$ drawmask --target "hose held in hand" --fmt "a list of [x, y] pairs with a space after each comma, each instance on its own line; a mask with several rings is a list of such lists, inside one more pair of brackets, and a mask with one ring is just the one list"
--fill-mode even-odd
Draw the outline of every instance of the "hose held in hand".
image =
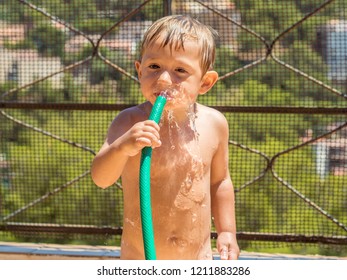
[[[146, 260], [156, 260], [156, 254], [154, 238], [154, 234], [152, 216], [150, 179], [151, 167], [152, 147], [145, 147], [142, 151], [141, 157], [140, 168], [140, 174], [139, 178], [140, 184], [140, 205], [142, 228], [143, 241], [144, 245], [145, 257]], [[164, 107], [166, 103], [166, 97], [163, 93], [157, 97], [157, 98], [153, 106], [149, 119], [159, 123]]]

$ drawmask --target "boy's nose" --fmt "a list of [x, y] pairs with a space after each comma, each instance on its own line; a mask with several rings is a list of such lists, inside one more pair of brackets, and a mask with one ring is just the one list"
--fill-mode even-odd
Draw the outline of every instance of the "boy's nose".
[[159, 77], [158, 80], [159, 83], [170, 84], [172, 83], [171, 77], [169, 72], [168, 71], [165, 71], [161, 72]]

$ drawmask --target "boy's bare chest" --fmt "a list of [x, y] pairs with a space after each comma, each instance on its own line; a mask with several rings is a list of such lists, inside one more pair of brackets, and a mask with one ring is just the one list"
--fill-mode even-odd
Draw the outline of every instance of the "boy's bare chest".
[[[192, 211], [197, 207], [201, 207], [201, 205], [206, 205], [207, 194], [209, 193], [210, 160], [207, 155], [201, 151], [201, 147], [195, 143], [190, 143], [182, 146], [164, 147], [156, 150], [152, 157], [151, 175], [152, 195], [153, 201], [156, 201], [156, 205], [162, 205], [160, 212], [164, 213], [169, 211], [169, 216], [175, 216], [182, 211]], [[184, 221], [183, 216], [179, 220]]]

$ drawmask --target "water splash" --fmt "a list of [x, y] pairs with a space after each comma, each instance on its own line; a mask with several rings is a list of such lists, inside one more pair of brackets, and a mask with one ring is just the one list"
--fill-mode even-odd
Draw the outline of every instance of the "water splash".
[[168, 85], [162, 86], [164, 85], [158, 85], [154, 88], [154, 92], [159, 95], [165, 97], [169, 103], [173, 105], [183, 103], [189, 103], [193, 102], [190, 99], [190, 95], [186, 93], [184, 89], [181, 84], [170, 84], [172, 85]]
[[[162, 157], [171, 157], [166, 162], [166, 166], [169, 162], [177, 171], [175, 181], [175, 185], [179, 187], [174, 203], [177, 210], [181, 211], [192, 210], [196, 207], [200, 207], [205, 199], [206, 195], [204, 191], [196, 189], [196, 187], [202, 179], [204, 175], [204, 166], [199, 141], [199, 134], [196, 123], [197, 119], [197, 105], [192, 98], [193, 94], [185, 91], [181, 85], [170, 85], [170, 87], [157, 89], [156, 92], [160, 92], [159, 94], [167, 98], [167, 103], [165, 108], [165, 112], [160, 123], [162, 136], [166, 134], [166, 143], [163, 141], [163, 146], [167, 149], [167, 153], [162, 153]], [[181, 105], [186, 103], [186, 118], [176, 119], [175, 105]], [[196, 222], [196, 216], [192, 219]], [[170, 151], [174, 153], [173, 155]]]
[[193, 225], [197, 220], [197, 216], [198, 217], [196, 213], [192, 213], [192, 221]]
[[169, 136], [169, 140], [171, 147], [172, 151], [173, 150], [176, 148], [175, 145], [173, 138], [173, 130], [176, 129], [177, 131], [181, 129], [180, 128], [177, 122], [175, 121], [173, 113], [173, 110], [169, 110], [167, 115], [168, 119]]
[[135, 227], [135, 222], [129, 219], [130, 218], [125, 218], [125, 223], [129, 223], [132, 227]]
[[187, 116], [188, 126], [191, 130], [194, 134], [194, 138], [198, 141], [199, 134], [196, 126], [197, 112], [195, 100], [191, 99], [193, 95], [185, 91], [183, 87], [179, 84], [175, 84], [166, 87], [165, 89], [160, 89], [158, 88], [154, 91], [159, 92], [159, 95], [164, 97], [168, 100], [165, 109], [166, 112], [162, 117], [161, 123], [163, 126], [163, 122], [166, 114], [167, 122], [168, 120], [169, 135], [169, 139], [172, 150], [175, 150], [176, 146], [173, 139], [174, 132], [179, 133], [183, 133], [187, 132], [186, 127], [187, 123], [178, 123], [174, 115], [174, 109], [175, 105], [182, 104], [186, 104], [187, 106], [186, 112]]
[[196, 104], [194, 103], [192, 104], [190, 104], [188, 110], [187, 115], [188, 113], [189, 124], [194, 133], [196, 139], [198, 140], [199, 134], [196, 127], [196, 123], [195, 121], [197, 117], [196, 112]]

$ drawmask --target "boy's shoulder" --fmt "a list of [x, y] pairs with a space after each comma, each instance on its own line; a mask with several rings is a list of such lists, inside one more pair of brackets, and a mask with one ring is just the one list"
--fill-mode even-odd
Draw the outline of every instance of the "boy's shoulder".
[[146, 103], [143, 103], [141, 104], [127, 108], [123, 110], [117, 115], [116, 119], [126, 120], [143, 120], [148, 118], [148, 112], [147, 114], [148, 109], [146, 109], [147, 105]]
[[136, 123], [147, 119], [148, 117], [146, 110], [145, 111], [146, 106], [143, 102], [143, 104], [138, 105], [127, 108], [121, 111], [112, 121], [110, 129], [111, 131], [117, 129], [118, 131], [127, 130]]
[[208, 106], [197, 103], [199, 113], [200, 111], [201, 113], [201, 114], [215, 121], [220, 122], [226, 122], [226, 119], [223, 113], [216, 109]]
[[216, 129], [221, 131], [228, 130], [229, 125], [227, 120], [223, 113], [214, 108], [206, 106], [207, 105], [198, 104], [197, 108], [200, 116], [201, 116], [201, 118], [205, 124], [209, 123], [211, 126], [216, 128]]

